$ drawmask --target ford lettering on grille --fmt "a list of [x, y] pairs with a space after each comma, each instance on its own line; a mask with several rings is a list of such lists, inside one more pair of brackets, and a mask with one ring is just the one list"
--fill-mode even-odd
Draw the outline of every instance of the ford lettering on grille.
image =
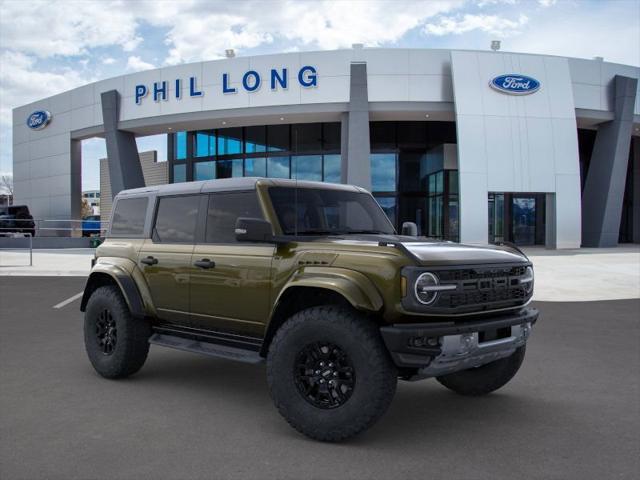
[[480, 269], [473, 268], [452, 270], [443, 270], [436, 272], [442, 285], [456, 285], [456, 290], [442, 291], [434, 305], [436, 309], [466, 310], [470, 308], [474, 309], [499, 308], [521, 305], [527, 302], [531, 295], [532, 290], [527, 280], [526, 265], [502, 268]]

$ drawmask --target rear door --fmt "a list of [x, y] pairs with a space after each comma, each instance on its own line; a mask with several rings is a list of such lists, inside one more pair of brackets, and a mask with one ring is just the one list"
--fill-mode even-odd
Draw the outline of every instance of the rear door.
[[191, 262], [196, 236], [198, 232], [198, 214], [201, 200], [207, 197], [197, 194], [158, 197], [151, 238], [146, 240], [139, 254], [138, 263], [146, 278], [159, 318], [170, 322], [189, 323], [189, 297]]
[[266, 319], [269, 313], [269, 301], [272, 259], [275, 249], [274, 244], [237, 242], [235, 238], [235, 226], [237, 217], [264, 218], [255, 191], [246, 192], [223, 192], [210, 194], [208, 199], [204, 242], [196, 244], [192, 257], [193, 268], [191, 278], [191, 313], [194, 324], [201, 328], [232, 331], [249, 335], [259, 335], [263, 333]]

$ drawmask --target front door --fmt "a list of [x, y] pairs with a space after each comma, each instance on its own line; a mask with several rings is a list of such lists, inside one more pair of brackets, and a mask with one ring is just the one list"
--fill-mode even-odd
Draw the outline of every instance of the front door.
[[214, 193], [209, 196], [204, 243], [196, 244], [192, 257], [192, 265], [190, 297], [190, 307], [192, 323], [198, 328], [232, 331], [249, 335], [263, 335], [269, 312], [270, 298], [271, 266], [275, 248], [274, 244], [255, 244], [235, 242], [235, 224], [238, 217], [264, 218], [254, 190], [249, 192], [230, 192]]
[[159, 198], [152, 238], [146, 240], [139, 254], [138, 263], [145, 276], [159, 319], [171, 322], [187, 323], [189, 319], [189, 288], [192, 256], [196, 234], [200, 195], [184, 195]]

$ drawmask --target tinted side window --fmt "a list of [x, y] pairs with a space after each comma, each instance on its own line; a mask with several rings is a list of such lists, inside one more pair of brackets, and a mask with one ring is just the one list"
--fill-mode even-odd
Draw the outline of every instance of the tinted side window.
[[214, 194], [210, 195], [209, 199], [206, 232], [206, 243], [235, 243], [235, 225], [238, 217], [259, 218], [264, 218], [255, 191], [250, 192], [234, 192]]
[[160, 198], [156, 218], [154, 233], [154, 240], [165, 243], [193, 243], [195, 239], [196, 228], [200, 195], [190, 195], [188, 196], [181, 196]]
[[119, 199], [116, 204], [114, 212], [112, 217], [111, 234], [116, 235], [139, 236], [143, 234], [146, 214], [148, 202], [148, 198], [143, 197], [131, 198]]

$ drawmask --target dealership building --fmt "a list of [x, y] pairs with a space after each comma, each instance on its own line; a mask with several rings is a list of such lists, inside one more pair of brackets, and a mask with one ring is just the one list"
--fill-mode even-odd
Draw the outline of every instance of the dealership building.
[[[93, 137], [105, 137], [108, 157], [102, 169], [102, 205], [110, 205], [110, 196], [123, 189], [144, 186], [147, 182], [178, 182], [237, 176], [266, 176], [356, 184], [370, 190], [397, 228], [407, 221], [415, 222], [424, 236], [477, 244], [509, 242], [553, 248], [613, 246], [620, 242], [640, 242], [640, 68], [594, 60], [502, 52], [419, 49], [369, 49], [355, 45], [352, 49], [242, 57], [179, 65], [125, 75], [87, 85], [13, 109], [14, 203], [27, 204], [36, 219], [79, 219], [81, 204], [81, 141]], [[155, 153], [138, 153], [135, 137], [168, 133], [168, 160], [161, 168], [155, 168]]]

